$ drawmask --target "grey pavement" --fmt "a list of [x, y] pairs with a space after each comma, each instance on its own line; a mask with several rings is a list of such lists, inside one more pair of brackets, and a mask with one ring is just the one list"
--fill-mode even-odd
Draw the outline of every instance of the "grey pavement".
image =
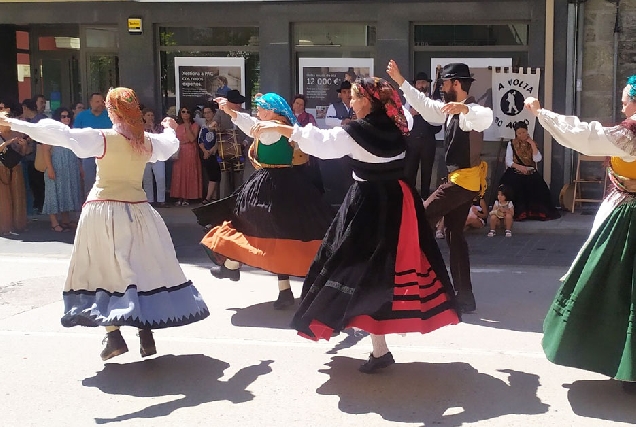
[[[370, 340], [361, 332], [346, 331], [328, 342], [314, 343], [297, 336], [288, 326], [293, 311], [275, 311], [270, 304], [277, 294], [276, 277], [258, 270], [244, 269], [240, 283], [212, 279], [207, 270], [210, 265], [195, 243], [202, 233], [186, 209], [169, 209], [162, 213], [169, 226], [186, 275], [196, 284], [211, 310], [210, 318], [189, 326], [155, 331], [159, 354], [143, 360], [139, 357], [137, 339], [132, 328], [122, 329], [131, 351], [104, 363], [99, 358], [103, 331], [99, 328], [62, 328], [59, 321], [62, 311], [61, 290], [68, 265], [72, 235], [56, 236], [40, 224], [31, 224], [31, 231], [13, 239], [0, 239], [0, 363], [2, 367], [0, 425], [9, 427], [114, 425], [131, 426], [325, 426], [524, 426], [624, 426], [636, 424], [634, 397], [623, 394], [620, 384], [597, 374], [553, 365], [546, 360], [540, 347], [542, 321], [566, 269], [588, 231], [580, 223], [576, 232], [563, 234], [563, 229], [577, 220], [591, 225], [591, 218], [562, 219], [559, 233], [524, 233], [519, 229], [511, 239], [500, 236], [489, 240], [480, 232], [468, 236], [473, 254], [472, 276], [479, 310], [474, 314], [464, 316], [463, 323], [426, 334], [389, 335], [388, 344], [398, 363], [377, 375], [362, 375], [356, 369], [370, 352]], [[510, 255], [500, 264], [478, 251], [491, 244]], [[540, 263], [563, 252], [561, 264], [546, 266]], [[542, 253], [528, 256], [529, 264], [515, 263], [523, 253]], [[301, 281], [292, 280], [293, 293], [300, 295]], [[50, 235], [63, 241], [46, 241]], [[571, 242], [559, 247], [558, 240]]]

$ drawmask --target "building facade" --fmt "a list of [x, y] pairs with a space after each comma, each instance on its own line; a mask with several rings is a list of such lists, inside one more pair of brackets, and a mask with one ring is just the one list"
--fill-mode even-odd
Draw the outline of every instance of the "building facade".
[[[52, 107], [87, 100], [89, 93], [106, 91], [111, 86], [121, 85], [134, 88], [143, 103], [165, 113], [176, 101], [174, 59], [178, 57], [241, 57], [245, 59], [245, 94], [249, 100], [256, 92], [277, 92], [289, 99], [300, 89], [298, 63], [305, 58], [373, 58], [374, 75], [383, 76], [388, 59], [395, 59], [408, 77], [419, 71], [430, 72], [434, 58], [509, 58], [513, 67], [545, 68], [546, 62], [546, 6], [553, 7], [554, 35], [552, 40], [554, 82], [566, 81], [569, 61], [567, 40], [571, 5], [561, 0], [395, 1], [289, 1], [158, 1], [0, 2], [0, 35], [5, 42], [0, 49], [0, 59], [11, 66], [0, 69], [0, 98], [20, 99], [43, 92]], [[544, 164], [548, 169], [555, 198], [563, 183], [568, 155], [554, 143], [549, 158]], [[566, 110], [566, 86], [555, 83], [552, 95], [556, 112]], [[501, 153], [502, 141], [489, 141], [484, 154], [492, 163]], [[543, 132], [535, 132], [535, 139], [543, 146]], [[542, 76], [540, 96], [544, 96]]]

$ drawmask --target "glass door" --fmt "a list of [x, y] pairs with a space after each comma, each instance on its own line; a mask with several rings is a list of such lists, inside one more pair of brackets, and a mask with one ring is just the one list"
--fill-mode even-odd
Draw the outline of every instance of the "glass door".
[[81, 96], [81, 87], [79, 75], [79, 68], [78, 55], [65, 52], [45, 53], [40, 53], [35, 63], [37, 69], [33, 80], [34, 88], [34, 94], [43, 94], [47, 102], [47, 107], [45, 112], [49, 114], [61, 106], [70, 107], [72, 103], [80, 100]]
[[98, 92], [104, 94], [112, 87], [117, 87], [119, 84], [119, 60], [118, 55], [110, 53], [88, 53], [87, 58], [87, 96], [93, 93]]

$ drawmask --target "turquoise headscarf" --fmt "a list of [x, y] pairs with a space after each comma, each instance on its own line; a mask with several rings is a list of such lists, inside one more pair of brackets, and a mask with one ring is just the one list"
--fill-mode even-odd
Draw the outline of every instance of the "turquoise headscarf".
[[267, 93], [257, 98], [256, 97], [255, 102], [258, 107], [275, 112], [276, 114], [281, 115], [287, 118], [291, 125], [297, 124], [297, 119], [287, 101], [279, 95], [275, 93]]

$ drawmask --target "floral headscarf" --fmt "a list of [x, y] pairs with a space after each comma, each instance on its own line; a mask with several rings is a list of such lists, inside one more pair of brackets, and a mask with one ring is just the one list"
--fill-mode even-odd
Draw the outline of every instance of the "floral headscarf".
[[398, 93], [389, 82], [381, 78], [375, 77], [369, 77], [355, 83], [354, 90], [358, 92], [372, 101], [379, 101], [382, 105], [387, 116], [391, 118], [403, 135], [409, 135], [407, 120], [403, 112], [401, 100]]
[[261, 108], [272, 111], [277, 114], [286, 117], [290, 124], [293, 125], [297, 123], [297, 119], [287, 101], [279, 95], [275, 93], [267, 93], [255, 99], [256, 105]]
[[116, 88], [111, 88], [107, 94], [105, 102], [115, 129], [125, 137], [130, 140], [131, 145], [136, 152], [143, 152], [148, 150], [145, 148], [144, 127], [143, 117], [139, 105], [138, 98], [132, 89], [121, 87]]

